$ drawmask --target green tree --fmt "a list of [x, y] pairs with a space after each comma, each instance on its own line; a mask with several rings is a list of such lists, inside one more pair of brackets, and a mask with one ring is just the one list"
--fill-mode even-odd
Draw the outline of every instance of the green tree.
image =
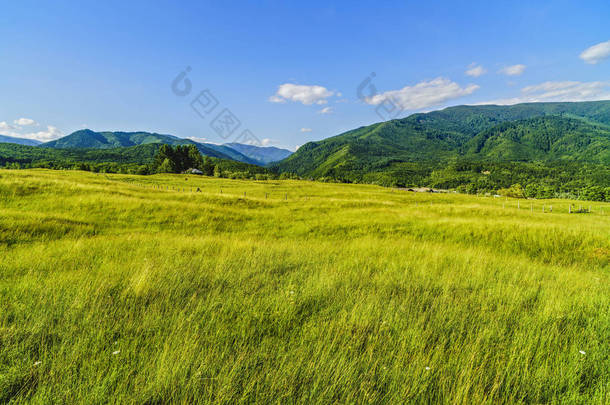
[[173, 161], [169, 158], [165, 158], [161, 165], [157, 168], [157, 172], [162, 173], [176, 173], [176, 167]]

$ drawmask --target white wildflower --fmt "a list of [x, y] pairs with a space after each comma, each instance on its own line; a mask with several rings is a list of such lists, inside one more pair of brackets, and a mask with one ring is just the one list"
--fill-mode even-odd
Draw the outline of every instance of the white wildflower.
[[587, 353], [585, 351], [581, 350], [579, 350], [579, 352], [581, 355], [585, 355]]
[[117, 350], [115, 351], [111, 354], [116, 355], [120, 353], [120, 350]]

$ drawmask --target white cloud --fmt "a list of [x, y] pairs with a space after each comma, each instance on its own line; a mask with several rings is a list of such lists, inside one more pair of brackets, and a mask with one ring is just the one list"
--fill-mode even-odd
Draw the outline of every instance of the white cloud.
[[307, 132], [312, 132], [312, 129], [310, 128], [301, 128], [300, 132], [306, 133]]
[[14, 124], [21, 126], [25, 126], [34, 125], [37, 123], [33, 120], [28, 118], [20, 118], [16, 120], [15, 119]]
[[596, 64], [610, 57], [610, 39], [609, 41], [603, 42], [590, 47], [584, 51], [580, 54], [580, 58], [587, 63], [592, 64]]
[[57, 128], [49, 125], [46, 131], [41, 131], [32, 133], [28, 133], [21, 135], [22, 138], [33, 139], [43, 142], [50, 141], [62, 137], [63, 133]]
[[269, 98], [270, 103], [271, 102], [278, 103], [285, 103], [286, 101], [285, 99], [276, 95], [274, 95]]
[[537, 85], [527, 86], [521, 90], [521, 95], [511, 98], [496, 100], [477, 104], [488, 104], [507, 105], [532, 102], [571, 101], [575, 102], [580, 101], [593, 101], [610, 99], [610, 82], [583, 82], [573, 81], [553, 82], [549, 81]]
[[486, 73], [488, 71], [482, 66], [474, 63], [470, 65], [469, 66], [468, 70], [465, 71], [466, 75], [473, 77], [479, 77]]
[[325, 107], [318, 111], [319, 114], [330, 114], [335, 110], [331, 107]]
[[518, 64], [516, 65], [508, 66], [500, 70], [499, 73], [504, 74], [510, 76], [517, 76], [522, 75], [526, 68], [526, 66], [522, 64]]
[[299, 102], [306, 105], [316, 104], [321, 105], [327, 103], [327, 99], [335, 94], [334, 92], [329, 90], [322, 86], [316, 85], [299, 85], [287, 83], [279, 86], [276, 94], [270, 97], [269, 101], [277, 103], [282, 103], [288, 101]]
[[0, 131], [11, 131], [15, 129], [13, 126], [4, 121], [3, 121], [1, 122], [0, 123]]
[[0, 135], [21, 138], [39, 140], [37, 141], [46, 142], [62, 137], [63, 133], [58, 128], [49, 125], [46, 130], [35, 132], [24, 132], [24, 129], [20, 126], [39, 125], [32, 120], [25, 118], [21, 118], [13, 122], [17, 125], [11, 125], [4, 121], [0, 123]]
[[439, 77], [430, 81], [424, 81], [412, 86], [406, 86], [399, 90], [388, 91], [365, 99], [366, 104], [377, 105], [382, 104], [385, 100], [395, 103], [397, 107], [403, 110], [417, 110], [438, 105], [446, 101], [468, 95], [479, 89], [478, 85], [473, 84], [463, 87], [456, 83], [446, 78]]
[[272, 144], [273, 142], [273, 140], [269, 138], [263, 138], [261, 141], [261, 146], [268, 146]]

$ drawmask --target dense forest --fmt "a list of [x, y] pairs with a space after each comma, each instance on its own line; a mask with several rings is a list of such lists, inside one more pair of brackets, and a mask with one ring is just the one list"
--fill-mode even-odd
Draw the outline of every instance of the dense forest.
[[102, 149], [65, 149], [43, 148], [13, 144], [6, 144], [0, 143], [0, 167], [15, 169], [28, 168], [44, 168], [66, 170], [82, 170], [96, 172], [134, 174], [145, 175], [164, 172], [179, 173], [189, 168], [195, 168], [217, 177], [232, 178], [257, 179], [276, 178], [280, 177], [264, 167], [237, 161], [206, 156], [200, 154], [196, 145], [177, 145], [173, 147], [169, 145], [155, 143], [122, 148]]

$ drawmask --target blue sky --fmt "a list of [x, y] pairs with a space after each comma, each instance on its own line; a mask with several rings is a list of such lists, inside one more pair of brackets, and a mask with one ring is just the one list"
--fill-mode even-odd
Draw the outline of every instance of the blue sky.
[[[145, 130], [219, 143], [239, 140], [244, 130], [264, 144], [291, 148], [381, 120], [458, 104], [495, 103], [509, 104], [528, 101], [570, 101], [610, 99], [610, 1], [472, 1], [409, 1], [324, 1], [292, 2], [268, 1], [229, 2], [111, 1], [98, 2], [34, 1], [4, 2], [0, 16], [0, 134], [50, 140], [85, 127], [95, 130]], [[189, 66], [190, 93], [178, 96], [172, 89], [172, 81]], [[228, 110], [234, 121], [223, 134], [213, 129], [214, 118], [225, 119]]]

